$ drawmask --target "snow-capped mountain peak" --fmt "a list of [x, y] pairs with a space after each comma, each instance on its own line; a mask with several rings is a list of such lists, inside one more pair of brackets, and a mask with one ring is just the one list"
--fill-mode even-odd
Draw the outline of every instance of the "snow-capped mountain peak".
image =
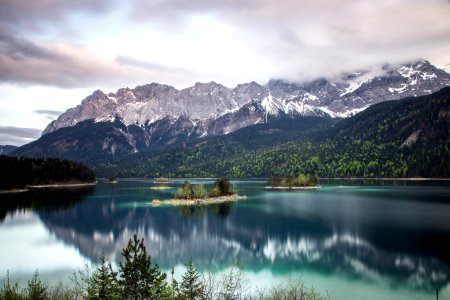
[[294, 83], [281, 80], [270, 80], [265, 86], [254, 82], [241, 84], [232, 89], [212, 81], [208, 83], [197, 83], [193, 86], [180, 90], [164, 84], [153, 83], [133, 88], [123, 88], [114, 93], [106, 94], [99, 89], [83, 100], [80, 105], [65, 112], [55, 121], [48, 125], [42, 134], [46, 134], [64, 127], [73, 126], [82, 121], [109, 122], [120, 120], [126, 126], [136, 125], [145, 131], [148, 139], [144, 144], [149, 145], [158, 138], [169, 135], [191, 137], [225, 134], [246, 126], [268, 121], [268, 116], [277, 116], [286, 114], [313, 115], [336, 117], [349, 117], [378, 102], [428, 94], [450, 85], [450, 74], [433, 66], [428, 61], [418, 61], [412, 63], [397, 65], [388, 64], [367, 70], [361, 70], [343, 74], [337, 78], [331, 79], [323, 78], [308, 82]]

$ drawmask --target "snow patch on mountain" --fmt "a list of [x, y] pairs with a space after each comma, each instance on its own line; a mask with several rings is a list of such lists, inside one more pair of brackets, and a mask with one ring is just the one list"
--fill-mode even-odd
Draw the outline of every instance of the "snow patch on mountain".
[[306, 92], [304, 96], [305, 101], [306, 100], [310, 100], [315, 101], [320, 99], [316, 96], [307, 92]]
[[432, 79], [437, 78], [437, 75], [433, 73], [427, 73], [425, 72], [419, 75], [421, 76], [423, 80], [428, 80]]
[[360, 108], [356, 108], [348, 110], [343, 112], [337, 113], [335, 114], [337, 117], [346, 118], [353, 116], [362, 111], [368, 108], [371, 105], [367, 105], [365, 106]]
[[277, 115], [280, 109], [280, 108], [274, 100], [274, 99], [270, 92], [269, 95], [262, 100], [261, 104], [264, 109], [268, 114]]
[[104, 116], [102, 117], [98, 117], [94, 119], [96, 120], [93, 120], [97, 123], [102, 122], [113, 122], [115, 119], [115, 117], [111, 116]]
[[413, 66], [402, 66], [397, 70], [401, 75], [401, 76], [405, 78], [409, 78], [413, 75], [417, 73], [412, 67]]
[[396, 88], [390, 87], [388, 88], [389, 92], [394, 93], [400, 93], [398, 94], [405, 92], [408, 86], [407, 84], [402, 84], [402, 87]]
[[325, 107], [318, 107], [318, 109], [322, 111], [327, 115], [331, 116], [333, 118], [339, 117], [338, 115], [327, 108]]

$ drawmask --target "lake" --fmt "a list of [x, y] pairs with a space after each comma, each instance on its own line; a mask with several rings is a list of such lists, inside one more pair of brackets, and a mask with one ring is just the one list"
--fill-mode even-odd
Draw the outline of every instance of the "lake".
[[[158, 185], [149, 180], [123, 180], [116, 184], [99, 183], [94, 187], [78, 189], [59, 189], [18, 194], [0, 194], [0, 277], [5, 278], [8, 269], [13, 279], [26, 283], [38, 268], [41, 277], [52, 282], [67, 281], [72, 272], [86, 263], [95, 262], [103, 253], [117, 264], [128, 240], [135, 233], [144, 238], [153, 261], [169, 274], [173, 266], [179, 277], [190, 257], [202, 270], [219, 273], [234, 266], [240, 266], [252, 287], [265, 287], [285, 280], [289, 277], [301, 276], [306, 285], [312, 285], [332, 299], [400, 299], [435, 299], [435, 290], [439, 289], [440, 299], [450, 299], [450, 185], [444, 181], [399, 182], [379, 181], [322, 181], [319, 189], [295, 191], [265, 190], [265, 181], [233, 181], [239, 193], [248, 197], [240, 202], [204, 207], [153, 207], [147, 204], [154, 199], [162, 200], [170, 198], [183, 181], [175, 181], [167, 185], [168, 189], [152, 189]], [[191, 180], [192, 183], [203, 183], [209, 189], [213, 180]]]

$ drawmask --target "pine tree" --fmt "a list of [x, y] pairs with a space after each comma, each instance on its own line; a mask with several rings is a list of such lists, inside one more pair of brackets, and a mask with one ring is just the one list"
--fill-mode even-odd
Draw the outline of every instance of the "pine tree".
[[9, 271], [8, 269], [6, 280], [3, 281], [3, 288], [0, 289], [0, 299], [5, 299], [20, 300], [23, 298], [20, 291], [19, 286], [17, 281], [15, 284], [11, 284], [10, 280]]
[[161, 300], [166, 299], [170, 299], [170, 290], [167, 284], [166, 277], [167, 279], [167, 275], [165, 272], [161, 272], [157, 263], [152, 267], [150, 267], [149, 272], [150, 289], [149, 292], [149, 299], [159, 299]]
[[215, 184], [216, 184], [220, 191], [220, 195], [222, 196], [229, 195], [230, 193], [229, 188], [230, 190], [230, 183], [227, 177], [225, 176], [221, 176], [223, 177], [218, 178]]
[[27, 299], [32, 300], [42, 300], [47, 299], [47, 288], [44, 284], [40, 279], [39, 276], [38, 271], [36, 271], [32, 278], [28, 283], [28, 284], [26, 288]]
[[182, 277], [181, 288], [181, 292], [184, 297], [189, 300], [202, 299], [204, 287], [200, 280], [200, 275], [196, 269], [191, 258], [187, 265], [187, 269], [185, 273]]
[[178, 281], [174, 278], [174, 270], [173, 266], [171, 272], [172, 278], [172, 282], [171, 286], [172, 296], [173, 299], [177, 299], [177, 298], [179, 295], [179, 285]]
[[106, 257], [102, 256], [100, 259], [100, 265], [91, 276], [91, 287], [90, 287], [87, 299], [98, 300], [103, 299], [107, 300], [120, 299], [120, 292], [117, 279], [117, 272], [113, 271], [110, 263]]
[[147, 299], [163, 299], [168, 297], [168, 292], [165, 273], [161, 272], [158, 265], [152, 266], [151, 259], [147, 252], [143, 239], [138, 239], [136, 233], [133, 238], [129, 240], [127, 247], [122, 250], [122, 255], [126, 261], [120, 264], [121, 280], [119, 281], [122, 288], [121, 299], [132, 299], [136, 300]]

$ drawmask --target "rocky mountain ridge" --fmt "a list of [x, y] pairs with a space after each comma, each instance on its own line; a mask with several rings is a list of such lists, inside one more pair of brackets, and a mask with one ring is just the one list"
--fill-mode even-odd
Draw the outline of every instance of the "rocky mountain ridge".
[[271, 80], [264, 86], [254, 82], [241, 84], [232, 89], [215, 82], [197, 83], [193, 86], [182, 90], [163, 84], [153, 83], [137, 87], [133, 89], [123, 88], [114, 93], [106, 94], [98, 90], [83, 100], [81, 104], [68, 110], [46, 127], [43, 134], [47, 134], [60, 128], [73, 126], [84, 120], [93, 120], [97, 122], [112, 121], [119, 118], [125, 125], [138, 125], [146, 131], [150, 140], [153, 133], [160, 130], [161, 126], [174, 128], [185, 132], [190, 136], [202, 136], [226, 134], [246, 126], [266, 122], [268, 117], [289, 114], [341, 117], [349, 117], [376, 103], [384, 101], [429, 94], [450, 84], [450, 74], [435, 67], [425, 60], [397, 66], [387, 64], [376, 69], [347, 73], [333, 80], [321, 79], [300, 84], [287, 82], [282, 80]]

